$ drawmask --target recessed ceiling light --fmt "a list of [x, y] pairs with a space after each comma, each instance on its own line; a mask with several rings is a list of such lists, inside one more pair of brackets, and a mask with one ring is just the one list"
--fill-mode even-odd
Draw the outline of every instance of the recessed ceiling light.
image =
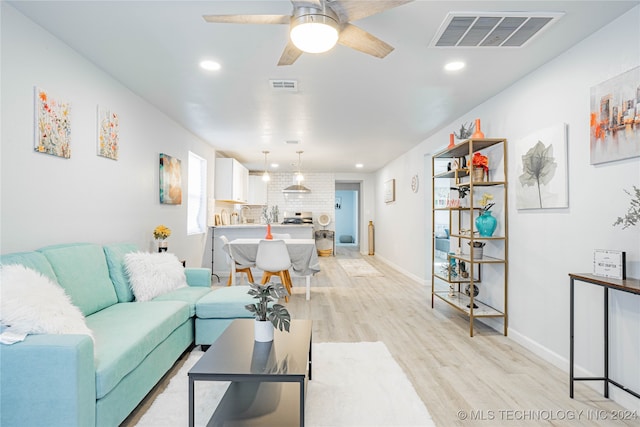
[[278, 168], [279, 166], [279, 164], [277, 163], [271, 163], [271, 167], [274, 168]]
[[210, 60], [204, 60], [199, 63], [200, 67], [206, 70], [211, 71], [216, 71], [221, 69], [221, 65], [217, 62]]
[[444, 68], [448, 71], [456, 71], [460, 70], [465, 67], [465, 63], [461, 61], [452, 61], [454, 62], [447, 63]]
[[358, 163], [354, 166], [357, 168], [363, 168], [363, 164], [362, 163]]

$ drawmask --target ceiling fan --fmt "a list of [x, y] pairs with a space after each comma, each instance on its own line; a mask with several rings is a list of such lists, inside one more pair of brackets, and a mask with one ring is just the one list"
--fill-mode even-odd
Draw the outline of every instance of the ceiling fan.
[[[379, 58], [383, 58], [393, 51], [393, 47], [364, 30], [350, 23], [350, 22], [380, 13], [389, 9], [408, 3], [414, 0], [378, 0], [374, 1], [352, 0], [291, 0], [293, 5], [293, 11], [291, 15], [204, 15], [203, 18], [210, 23], [269, 24], [290, 24], [290, 37], [278, 63], [279, 66], [292, 64], [300, 57], [303, 52], [318, 53], [329, 50], [337, 43]], [[306, 31], [316, 32], [310, 36], [313, 43], [320, 42], [321, 46], [314, 45], [310, 46], [304, 44]]]

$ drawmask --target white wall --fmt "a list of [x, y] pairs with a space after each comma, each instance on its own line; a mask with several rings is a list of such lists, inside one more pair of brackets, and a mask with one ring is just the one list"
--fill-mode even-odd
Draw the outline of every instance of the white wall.
[[[131, 242], [146, 250], [153, 249], [152, 230], [161, 223], [171, 228], [173, 233], [169, 239], [170, 251], [192, 266], [200, 265], [206, 235], [186, 236], [186, 201], [188, 154], [189, 150], [208, 160], [209, 176], [213, 177], [215, 152], [213, 148], [181, 127], [3, 1], [1, 20], [2, 77], [1, 186], [1, 252], [28, 251], [47, 245], [70, 242]], [[72, 153], [70, 160], [34, 152], [34, 85], [44, 89], [58, 98], [71, 102]], [[160, 152], [182, 159], [183, 205], [160, 205], [158, 185], [158, 156]], [[109, 107], [120, 115], [120, 149], [118, 161], [96, 156], [97, 104]], [[208, 187], [209, 198], [213, 198], [213, 178]]]
[[[569, 272], [591, 272], [593, 251], [597, 248], [626, 250], [629, 277], [640, 277], [640, 225], [624, 230], [612, 227], [614, 220], [626, 212], [631, 199], [622, 191], [640, 185], [640, 159], [636, 158], [595, 166], [589, 164], [589, 130], [590, 88], [640, 64], [640, 7], [636, 7], [612, 23], [501, 93], [452, 123], [414, 149], [390, 163], [377, 173], [377, 185], [395, 177], [397, 185], [397, 202], [384, 205], [379, 194], [376, 200], [378, 253], [384, 259], [425, 279], [430, 280], [430, 236], [417, 244], [410, 236], [431, 234], [421, 227], [430, 227], [430, 200], [430, 171], [426, 171], [418, 198], [408, 192], [410, 176], [422, 168], [423, 157], [446, 147], [449, 133], [464, 123], [481, 117], [483, 131], [487, 137], [507, 137], [509, 146], [534, 131], [561, 123], [568, 124], [569, 209], [517, 211], [515, 204], [514, 184], [509, 187], [509, 333], [511, 337], [562, 368], [568, 371], [569, 341]], [[636, 391], [640, 390], [640, 297], [615, 292], [611, 297], [612, 315], [612, 368], [615, 378]], [[588, 285], [580, 285], [577, 291], [576, 362], [582, 370], [598, 375], [602, 373], [602, 289]], [[613, 387], [612, 396], [623, 405], [636, 409], [640, 407], [638, 400]], [[508, 154], [509, 182], [516, 182], [515, 167], [517, 160], [511, 147]], [[466, 73], [475, 72], [472, 63]]]

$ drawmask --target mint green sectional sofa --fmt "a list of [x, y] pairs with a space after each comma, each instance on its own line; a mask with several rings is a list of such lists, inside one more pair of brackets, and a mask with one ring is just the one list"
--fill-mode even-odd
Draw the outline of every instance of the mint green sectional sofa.
[[[87, 326], [92, 330], [95, 342], [87, 335], [28, 335], [24, 341], [10, 345], [0, 345], [0, 426], [62, 426], [66, 427], [117, 426], [129, 415], [186, 350], [194, 344], [210, 344], [234, 317], [250, 317], [243, 306], [252, 300], [241, 287], [212, 290], [210, 270], [185, 268], [188, 285], [148, 302], [136, 302], [124, 270], [124, 254], [138, 249], [132, 244], [99, 245], [94, 244], [71, 244], [46, 247], [32, 252], [1, 255], [1, 264], [22, 264], [47, 276], [63, 287], [73, 302], [84, 314]], [[212, 299], [218, 305], [228, 299], [229, 311], [218, 316], [211, 312], [211, 301], [201, 305], [200, 310], [208, 311], [206, 320], [214, 331], [203, 329], [204, 338], [194, 341], [198, 301], [205, 297], [210, 301], [212, 293], [221, 297]]]

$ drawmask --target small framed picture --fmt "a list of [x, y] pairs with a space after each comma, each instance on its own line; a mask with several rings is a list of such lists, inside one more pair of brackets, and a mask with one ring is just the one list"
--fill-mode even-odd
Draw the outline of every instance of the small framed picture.
[[384, 184], [384, 202], [386, 203], [390, 203], [395, 201], [395, 179], [387, 180]]
[[594, 251], [593, 274], [598, 276], [624, 280], [626, 279], [626, 255], [625, 251], [596, 249]]

